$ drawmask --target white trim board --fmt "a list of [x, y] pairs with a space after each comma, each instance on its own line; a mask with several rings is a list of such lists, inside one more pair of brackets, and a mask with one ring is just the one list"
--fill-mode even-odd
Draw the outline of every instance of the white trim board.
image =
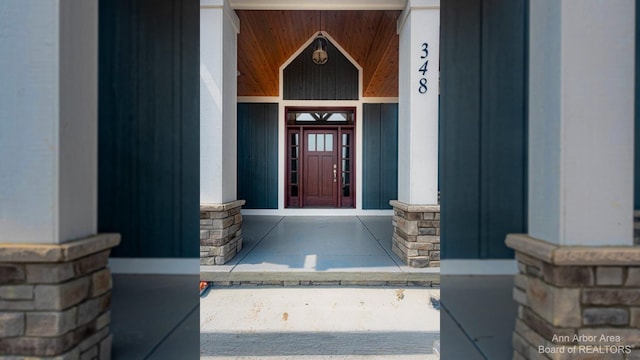
[[148, 274], [171, 275], [199, 275], [200, 271], [200, 258], [109, 258], [108, 265], [112, 274]]
[[372, 210], [350, 209], [338, 209], [334, 208], [326, 209], [312, 209], [304, 208], [300, 209], [296, 208], [286, 208], [282, 209], [242, 209], [241, 211], [242, 215], [273, 216], [393, 216], [393, 210]]
[[268, 1], [260, 0], [229, 0], [231, 7], [237, 10], [402, 10], [405, 6], [407, 0], [350, 0], [346, 1], [342, 0], [272, 0]]
[[441, 260], [441, 275], [514, 275], [518, 273], [517, 261], [514, 259], [490, 259], [486, 260], [476, 259], [452, 259], [448, 260]]

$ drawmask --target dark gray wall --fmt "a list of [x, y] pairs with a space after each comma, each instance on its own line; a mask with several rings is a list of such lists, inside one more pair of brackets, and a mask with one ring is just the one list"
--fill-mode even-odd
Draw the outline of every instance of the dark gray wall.
[[238, 103], [238, 135], [237, 150], [238, 162], [237, 167], [238, 199], [246, 200], [245, 209], [277, 209], [278, 203], [278, 103]]
[[314, 42], [308, 47], [283, 70], [283, 96], [285, 100], [358, 100], [358, 70], [332, 43], [328, 42], [328, 62], [320, 66], [312, 62], [312, 57]]
[[441, 14], [441, 110], [440, 133], [440, 169], [442, 248], [442, 258], [513, 258], [513, 252], [504, 245], [505, 234], [526, 232], [527, 158], [527, 39], [528, 0], [447, 0], [442, 3]]
[[388, 201], [397, 199], [398, 173], [398, 104], [363, 104], [363, 209], [392, 209]]
[[199, 198], [199, 1], [192, 0], [100, 0], [99, 5], [99, 162], [98, 227], [100, 232], [117, 232], [122, 234], [122, 243], [111, 252], [113, 257], [198, 257]]

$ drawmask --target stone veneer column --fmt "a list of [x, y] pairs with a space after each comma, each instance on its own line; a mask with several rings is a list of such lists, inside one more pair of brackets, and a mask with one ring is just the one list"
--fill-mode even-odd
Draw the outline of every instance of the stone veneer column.
[[417, 267], [440, 267], [439, 221], [440, 209], [438, 198], [438, 154], [439, 50], [440, 0], [408, 0], [405, 8], [398, 21], [397, 30], [399, 37], [399, 90], [398, 157], [398, 199], [390, 202], [394, 209], [392, 249], [407, 265]]
[[242, 247], [240, 207], [244, 204], [244, 200], [237, 200], [237, 35], [240, 30], [240, 21], [234, 10], [230, 6], [228, 0], [200, 0], [200, 201], [201, 205], [200, 238], [200, 265], [221, 265], [233, 258]]
[[220, 265], [224, 264], [235, 256], [242, 248], [242, 232], [241, 228], [242, 222], [241, 208], [245, 203], [244, 199], [222, 204], [201, 204], [200, 211], [200, 265]]
[[[506, 240], [507, 245], [515, 250], [519, 273], [515, 278], [513, 297], [519, 306], [513, 337], [514, 360], [531, 359], [616, 359], [625, 360], [640, 359], [640, 247], [598, 247], [560, 246], [523, 235], [510, 234]], [[559, 354], [545, 354], [540, 352], [540, 346], [563, 352]], [[597, 353], [592, 349], [599, 345]]]
[[110, 315], [111, 275], [106, 266], [110, 250], [119, 243], [119, 236], [114, 234], [97, 235], [98, 61], [98, 0], [40, 0], [36, 1], [2, 0], [0, 6], [0, 48], [12, 50], [0, 52], [1, 77], [0, 92], [0, 359], [110, 359], [111, 337], [109, 329]]
[[640, 359], [640, 338], [640, 247], [634, 246], [633, 229], [634, 90], [635, 1], [559, 1], [531, 0], [529, 11], [529, 108], [528, 235], [507, 235], [506, 244], [515, 250], [519, 268], [513, 295], [520, 307], [513, 337], [514, 359]]
[[440, 205], [409, 205], [399, 201], [392, 200], [390, 203], [394, 210], [393, 224], [394, 230], [392, 241], [392, 251], [397, 255], [408, 265], [414, 267], [440, 267]]
[[62, 244], [0, 244], [0, 359], [55, 359], [59, 360], [86, 359], [110, 359], [112, 336], [109, 332], [111, 291], [112, 284], [110, 270], [106, 267], [110, 250], [120, 242], [120, 236], [116, 234], [102, 234]]

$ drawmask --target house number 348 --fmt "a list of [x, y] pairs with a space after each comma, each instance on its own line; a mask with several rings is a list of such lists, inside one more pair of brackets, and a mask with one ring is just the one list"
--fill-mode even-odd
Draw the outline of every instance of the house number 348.
[[424, 94], [428, 91], [427, 84], [427, 80], [425, 76], [427, 71], [428, 63], [428, 43], [422, 43], [421, 48], [421, 52], [424, 54], [420, 56], [421, 61], [424, 60], [424, 63], [420, 67], [418, 71], [422, 74], [423, 77], [419, 79], [419, 84], [418, 91], [420, 94]]

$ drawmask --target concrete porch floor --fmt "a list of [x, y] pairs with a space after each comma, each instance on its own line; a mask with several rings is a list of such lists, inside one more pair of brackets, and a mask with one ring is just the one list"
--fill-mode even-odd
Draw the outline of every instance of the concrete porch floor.
[[226, 265], [201, 266], [201, 281], [250, 281], [254, 280], [271, 281], [334, 281], [338, 280], [402, 282], [413, 281], [439, 281], [439, 268], [412, 268], [404, 265], [401, 259], [391, 251], [391, 240], [393, 231], [391, 216], [342, 216], [336, 217], [284, 216], [244, 216], [242, 228], [243, 240], [243, 249]]

